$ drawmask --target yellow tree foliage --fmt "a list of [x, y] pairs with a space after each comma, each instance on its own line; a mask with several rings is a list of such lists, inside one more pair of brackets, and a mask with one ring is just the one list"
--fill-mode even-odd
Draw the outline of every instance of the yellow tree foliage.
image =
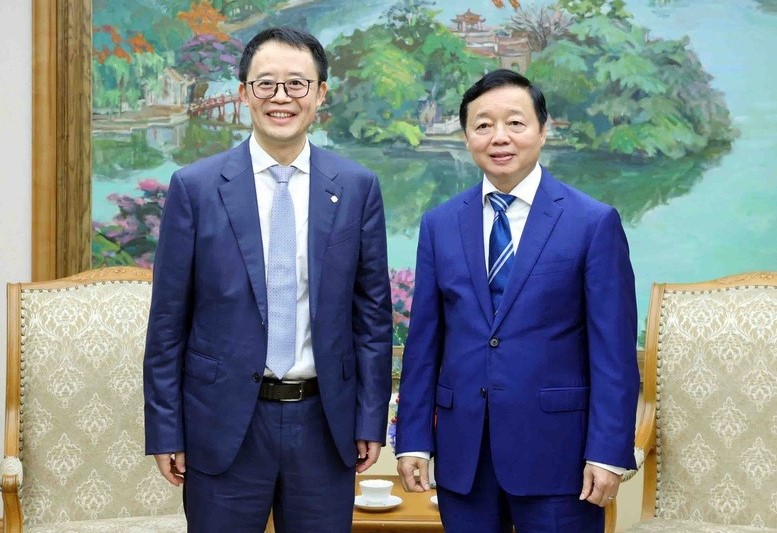
[[178, 14], [178, 18], [187, 23], [196, 36], [203, 35], [213, 35], [222, 42], [228, 40], [229, 36], [220, 29], [219, 25], [225, 21], [226, 17], [213, 7], [209, 0], [201, 0], [199, 3], [193, 4], [190, 11], [182, 12]]

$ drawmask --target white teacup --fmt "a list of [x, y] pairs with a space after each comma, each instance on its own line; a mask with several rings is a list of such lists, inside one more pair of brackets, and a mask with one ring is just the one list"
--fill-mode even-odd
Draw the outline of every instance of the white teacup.
[[359, 483], [362, 495], [365, 501], [370, 504], [379, 504], [387, 501], [391, 493], [393, 486], [393, 482], [389, 480], [379, 479], [362, 480]]

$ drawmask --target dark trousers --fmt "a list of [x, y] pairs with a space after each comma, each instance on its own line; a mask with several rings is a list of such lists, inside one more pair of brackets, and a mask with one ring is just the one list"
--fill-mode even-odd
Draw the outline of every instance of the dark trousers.
[[440, 513], [446, 533], [508, 533], [513, 531], [513, 525], [518, 533], [602, 533], [604, 529], [604, 509], [585, 501], [578, 501], [579, 494], [555, 496], [515, 496], [507, 493], [500, 487], [493, 466], [488, 425], [486, 420], [476, 474], [472, 489], [469, 494], [464, 495], [449, 491], [438, 485], [437, 490]]
[[336, 449], [328, 428], [319, 395], [297, 402], [258, 401], [250, 427], [234, 462], [226, 472], [212, 477], [187, 466], [184, 496], [189, 533], [259, 533], [263, 532], [271, 509], [277, 533], [303, 533], [315, 531], [325, 533], [343, 533], [351, 531], [354, 497], [355, 469], [344, 465]]

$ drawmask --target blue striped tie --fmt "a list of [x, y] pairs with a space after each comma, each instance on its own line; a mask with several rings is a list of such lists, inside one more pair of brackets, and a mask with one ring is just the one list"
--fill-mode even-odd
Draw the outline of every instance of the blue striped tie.
[[494, 311], [496, 313], [505, 290], [514, 258], [514, 250], [509, 223], [505, 211], [516, 197], [512, 195], [494, 192], [487, 194], [494, 212], [494, 220], [490, 236], [489, 247], [489, 263], [488, 280]]
[[268, 340], [266, 365], [279, 380], [291, 369], [295, 362], [297, 285], [296, 260], [296, 237], [294, 205], [287, 185], [295, 170], [293, 166], [274, 165], [268, 169], [276, 182], [271, 211], [268, 257], [267, 291], [268, 303]]

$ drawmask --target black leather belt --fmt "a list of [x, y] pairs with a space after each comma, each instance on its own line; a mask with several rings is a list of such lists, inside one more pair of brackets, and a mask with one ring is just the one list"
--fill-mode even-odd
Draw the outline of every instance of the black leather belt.
[[272, 401], [293, 402], [299, 401], [319, 393], [319, 388], [317, 378], [313, 378], [306, 380], [280, 380], [268, 377], [264, 377], [261, 383], [259, 391], [259, 398]]

